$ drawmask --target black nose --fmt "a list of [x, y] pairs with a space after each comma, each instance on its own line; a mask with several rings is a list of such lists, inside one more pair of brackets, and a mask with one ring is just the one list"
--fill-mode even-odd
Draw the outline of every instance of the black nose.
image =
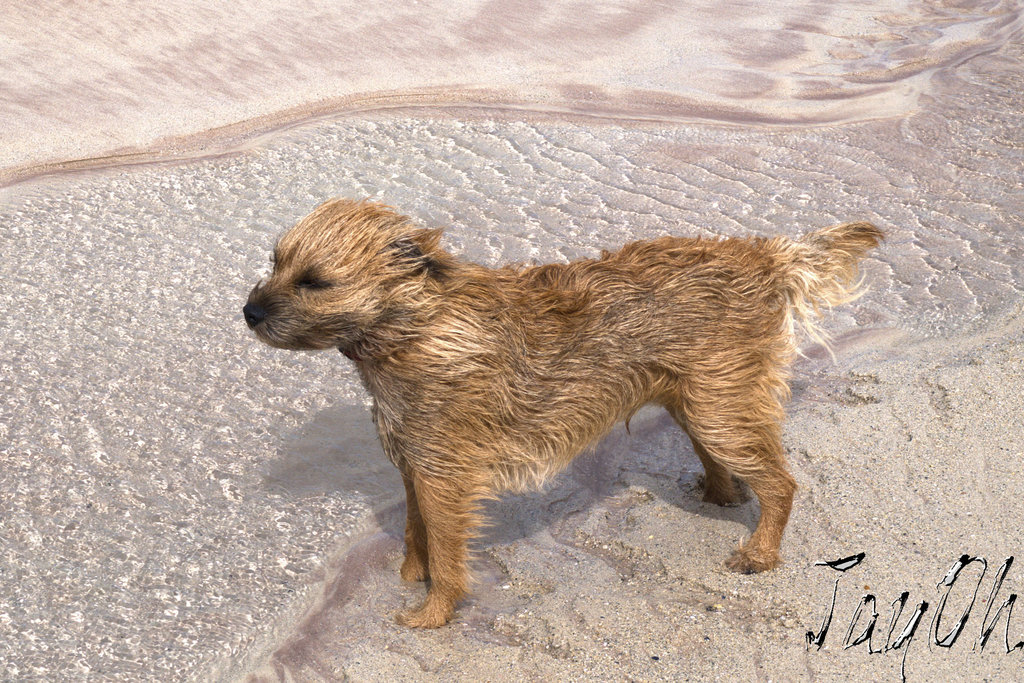
[[243, 315], [249, 327], [252, 328], [256, 326], [266, 318], [266, 311], [258, 305], [253, 303], [247, 303], [243, 308]]

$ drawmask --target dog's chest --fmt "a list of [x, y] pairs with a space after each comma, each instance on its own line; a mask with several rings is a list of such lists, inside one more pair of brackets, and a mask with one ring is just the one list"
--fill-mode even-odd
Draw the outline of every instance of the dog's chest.
[[408, 399], [401, 383], [378, 372], [373, 371], [361, 365], [359, 369], [364, 386], [373, 398], [371, 413], [383, 448], [388, 457], [395, 465], [400, 467], [403, 460], [401, 444], [405, 416]]

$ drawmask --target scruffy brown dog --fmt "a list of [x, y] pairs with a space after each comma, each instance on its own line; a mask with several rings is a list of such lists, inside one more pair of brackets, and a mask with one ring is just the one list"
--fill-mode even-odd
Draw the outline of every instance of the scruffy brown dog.
[[781, 237], [713, 240], [667, 237], [629, 244], [617, 252], [567, 264], [492, 269], [456, 259], [439, 247], [440, 231], [421, 229], [383, 205], [336, 199], [323, 204], [284, 235], [275, 247], [273, 275], [253, 289], [243, 310], [246, 321], [263, 342], [284, 349], [338, 349], [354, 362], [374, 402], [372, 410], [383, 449], [402, 473], [407, 496], [406, 556], [400, 572], [403, 580], [431, 580], [425, 603], [398, 616], [399, 622], [414, 627], [439, 627], [451, 618], [456, 602], [467, 592], [467, 543], [479, 521], [479, 502], [501, 490], [521, 490], [540, 485], [645, 403], [662, 404], [689, 436], [705, 470], [705, 500], [722, 505], [738, 501], [733, 474], [748, 484], [760, 502], [761, 518], [750, 540], [733, 552], [726, 565], [744, 573], [775, 568], [796, 485], [786, 468], [780, 438], [789, 364], [795, 352], [794, 329], [799, 322], [816, 337], [812, 321], [820, 307], [853, 299], [858, 262], [883, 236], [869, 223], [852, 223], [819, 230], [797, 241]]

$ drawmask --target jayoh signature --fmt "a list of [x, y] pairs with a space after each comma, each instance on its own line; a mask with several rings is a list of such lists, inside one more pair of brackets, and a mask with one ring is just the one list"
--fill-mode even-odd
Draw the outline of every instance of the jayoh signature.
[[[954, 562], [935, 588], [942, 594], [928, 626], [927, 637], [937, 646], [950, 649], [963, 633], [975, 604], [988, 568], [986, 558], [964, 554]], [[867, 592], [861, 597], [847, 628], [842, 644], [843, 650], [866, 644], [869, 654], [880, 654], [902, 649], [901, 678], [906, 682], [906, 660], [908, 651], [930, 605], [926, 600], [919, 602], [897, 633], [897, 624], [907, 605], [910, 595], [909, 591], [905, 591], [892, 601], [884, 643], [880, 643], [876, 630], [879, 615], [875, 596]], [[1015, 557], [1011, 556], [1004, 560], [994, 576], [985, 611], [979, 626], [979, 635], [972, 648], [977, 651], [983, 651], [1000, 621], [1004, 617], [1003, 644], [1006, 653], [1024, 649], [1024, 639], [1010, 646], [1009, 628], [1013, 607], [1018, 597], [1017, 593], [1010, 593], [993, 613], [993, 607]], [[823, 566], [840, 573], [835, 582], [830, 604], [817, 631], [809, 630], [805, 636], [808, 648], [815, 646], [819, 651], [824, 644], [832, 623], [839, 586], [843, 574], [861, 563], [867, 555], [861, 553], [831, 561], [816, 562], [814, 566]], [[964, 569], [975, 563], [981, 568], [968, 603], [950, 629], [948, 620], [944, 628], [942, 622], [949, 595]], [[854, 635], [865, 617], [867, 623]]]

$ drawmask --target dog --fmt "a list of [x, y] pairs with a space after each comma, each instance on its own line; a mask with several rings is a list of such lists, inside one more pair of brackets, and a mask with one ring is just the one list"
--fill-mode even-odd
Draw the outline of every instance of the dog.
[[762, 572], [779, 565], [779, 548], [797, 484], [786, 468], [781, 442], [782, 406], [789, 396], [788, 368], [797, 350], [796, 331], [800, 326], [822, 341], [815, 322], [820, 310], [859, 296], [858, 264], [884, 237], [871, 223], [855, 222], [822, 229], [795, 240], [785, 238], [711, 239], [667, 237], [635, 242], [596, 258], [563, 264], [490, 268], [456, 258], [440, 247], [441, 230], [420, 228], [384, 204], [337, 198], [322, 204], [281, 237], [274, 250], [271, 277], [253, 288], [242, 311], [247, 324], [264, 343], [283, 349], [338, 349], [353, 362], [373, 401], [372, 414], [383, 450], [401, 472], [407, 497], [406, 554], [399, 573], [405, 581], [430, 581], [424, 604], [396, 616], [401, 625], [432, 628], [447, 624], [468, 588], [467, 543], [481, 521], [480, 502], [502, 491], [524, 491], [541, 485], [646, 403], [661, 404], [688, 435], [704, 469], [704, 500], [719, 505], [736, 504], [739, 493], [734, 476], [746, 484], [760, 502], [760, 519], [751, 537], [731, 554], [726, 566], [742, 573]]

